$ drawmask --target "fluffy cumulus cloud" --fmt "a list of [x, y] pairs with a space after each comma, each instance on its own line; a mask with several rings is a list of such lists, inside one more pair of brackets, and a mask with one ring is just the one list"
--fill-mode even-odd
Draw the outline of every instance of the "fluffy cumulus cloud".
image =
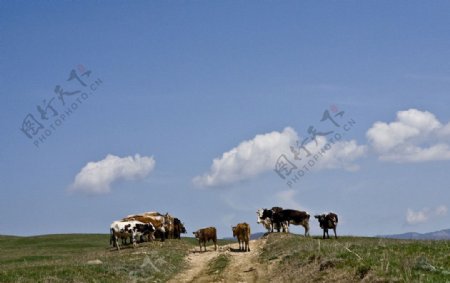
[[377, 122], [367, 131], [366, 135], [369, 142], [372, 147], [379, 155], [381, 160], [399, 162], [418, 162], [436, 160], [450, 160], [450, 123], [442, 124], [432, 113], [415, 109], [410, 109], [405, 111], [399, 111], [395, 121], [389, 123], [383, 122]]
[[321, 155], [316, 163], [312, 169], [320, 170], [323, 169], [331, 169], [342, 168], [348, 171], [355, 171], [359, 169], [358, 165], [353, 162], [362, 157], [366, 154], [367, 150], [367, 146], [362, 145], [358, 145], [356, 141], [354, 140], [347, 141], [343, 140], [335, 143], [331, 143], [324, 137], [317, 137], [317, 145], [312, 142], [308, 144], [308, 148], [323, 148], [327, 147], [330, 149], [324, 153], [326, 154]]
[[135, 156], [119, 157], [114, 155], [108, 154], [103, 160], [87, 163], [76, 176], [73, 184], [69, 187], [69, 191], [76, 192], [81, 192], [91, 194], [100, 194], [109, 193], [111, 190], [111, 184], [119, 180], [136, 180], [145, 178], [154, 169], [155, 161], [152, 157], [141, 156], [137, 154]]
[[[281, 132], [275, 131], [266, 134], [256, 135], [253, 139], [241, 142], [238, 146], [222, 154], [222, 156], [213, 160], [210, 170], [205, 175], [198, 176], [193, 179], [194, 184], [205, 187], [221, 186], [244, 180], [250, 179], [258, 175], [269, 171], [273, 172], [277, 160], [283, 153], [292, 157], [291, 148], [300, 140], [298, 135], [292, 128], [288, 127]], [[325, 154], [323, 154], [315, 167], [318, 169], [333, 168], [343, 168], [349, 170], [354, 170], [358, 168], [351, 162], [361, 156], [365, 153], [365, 147], [357, 145], [356, 141], [339, 141], [332, 144]], [[311, 141], [306, 144], [306, 148], [315, 149], [319, 151], [321, 147], [326, 146], [327, 140], [323, 137], [319, 135], [315, 141]], [[303, 158], [307, 161], [309, 158]]]
[[411, 225], [414, 225], [424, 223], [429, 221], [434, 218], [438, 217], [442, 217], [446, 215], [447, 215], [448, 210], [447, 206], [443, 205], [441, 205], [433, 209], [425, 208], [424, 208], [418, 211], [415, 211], [411, 209], [407, 209], [406, 216], [406, 222]]
[[194, 178], [194, 184], [201, 186], [216, 186], [235, 182], [253, 177], [261, 173], [272, 169], [277, 158], [282, 154], [289, 151], [289, 146], [295, 142], [298, 138], [297, 134], [292, 128], [288, 127], [281, 132], [275, 131], [266, 134], [256, 135], [253, 139], [241, 142], [238, 146], [222, 154], [220, 158], [214, 159], [209, 173]]

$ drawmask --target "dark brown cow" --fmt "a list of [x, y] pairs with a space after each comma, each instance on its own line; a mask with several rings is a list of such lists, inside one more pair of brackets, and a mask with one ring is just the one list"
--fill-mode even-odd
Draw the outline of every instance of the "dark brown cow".
[[303, 226], [305, 229], [305, 236], [309, 236], [309, 222], [310, 216], [307, 212], [289, 209], [285, 209], [273, 214], [273, 221], [274, 225], [279, 225], [277, 226], [282, 227], [283, 223], [287, 223], [287, 227], [290, 224]]
[[330, 238], [329, 234], [328, 229], [333, 229], [335, 237], [336, 239], [337, 237], [336, 230], [338, 222], [338, 218], [337, 214], [331, 212], [327, 214], [315, 215], [315, 218], [317, 218], [319, 222], [320, 226], [323, 230], [323, 239], [328, 238]]
[[239, 250], [244, 251], [250, 251], [249, 243], [251, 231], [250, 229], [250, 225], [246, 223], [240, 223], [236, 225], [238, 226], [232, 227], [233, 235], [233, 237], [237, 237], [239, 244]]
[[187, 233], [184, 225], [178, 218], [174, 218], [174, 231], [173, 236], [174, 234], [174, 239], [179, 239], [181, 238], [181, 234], [183, 234]]
[[205, 250], [206, 252], [206, 242], [208, 242], [211, 240], [213, 241], [215, 246], [215, 250], [217, 250], [217, 237], [216, 228], [214, 227], [210, 227], [206, 228], [200, 229], [194, 232], [193, 233], [198, 240], [199, 240], [200, 252], [202, 249], [202, 242]]

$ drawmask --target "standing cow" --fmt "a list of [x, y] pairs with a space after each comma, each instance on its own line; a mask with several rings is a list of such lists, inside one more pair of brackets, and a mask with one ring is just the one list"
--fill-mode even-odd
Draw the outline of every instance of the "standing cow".
[[305, 229], [305, 236], [309, 236], [309, 222], [310, 216], [307, 212], [289, 209], [285, 209], [280, 211], [273, 214], [273, 221], [274, 225], [284, 226], [282, 225], [287, 222], [287, 231], [288, 229], [290, 224], [303, 226]]
[[273, 232], [275, 227], [275, 229], [279, 232], [282, 227], [283, 232], [287, 232], [287, 228], [288, 224], [287, 222], [279, 223], [274, 223], [273, 220], [273, 214], [283, 210], [281, 207], [272, 207], [272, 209], [264, 209], [262, 208], [257, 210], [257, 222], [258, 224], [262, 223], [268, 231], [268, 233]]
[[140, 240], [144, 235], [149, 235], [149, 238], [152, 238], [155, 231], [154, 226], [150, 223], [144, 223], [137, 221], [114, 221], [110, 227], [110, 234], [111, 232], [110, 241], [110, 245], [113, 245], [113, 247], [117, 247], [117, 250], [121, 250], [120, 249], [119, 239], [125, 240], [130, 239], [134, 249], [137, 245], [138, 239]]
[[328, 229], [333, 229], [335, 237], [337, 240], [336, 227], [337, 229], [338, 219], [338, 215], [332, 212], [331, 212], [327, 214], [315, 215], [314, 217], [318, 219], [320, 226], [323, 230], [323, 239], [328, 238], [330, 238], [329, 234]]
[[237, 237], [239, 245], [239, 250], [242, 251], [250, 251], [249, 243], [251, 234], [250, 225], [246, 223], [240, 223], [233, 227], [232, 226], [233, 236], [233, 237]]
[[181, 238], [181, 234], [183, 234], [187, 233], [184, 225], [178, 218], [174, 218], [174, 234], [173, 232], [174, 239], [179, 239]]
[[208, 242], [211, 240], [213, 241], [215, 246], [215, 250], [217, 250], [217, 235], [216, 228], [214, 227], [210, 227], [206, 228], [203, 228], [193, 232], [194, 236], [198, 239], [200, 248], [200, 252], [202, 249], [202, 243], [206, 252], [206, 242]]
[[165, 240], [166, 228], [166, 218], [162, 215], [158, 213], [154, 212], [146, 212], [142, 214], [129, 215], [121, 220], [124, 221], [139, 221], [145, 223], [150, 223], [155, 227], [156, 231], [161, 238], [161, 242]]

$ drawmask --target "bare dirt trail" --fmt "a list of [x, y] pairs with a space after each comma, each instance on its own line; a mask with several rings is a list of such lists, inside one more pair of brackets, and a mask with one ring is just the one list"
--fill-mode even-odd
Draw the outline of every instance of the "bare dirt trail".
[[[211, 245], [207, 252], [199, 253], [198, 251], [194, 253], [190, 253], [187, 258], [189, 265], [188, 269], [179, 273], [176, 277], [169, 281], [170, 283], [181, 282], [268, 282], [267, 277], [267, 266], [259, 263], [258, 258], [262, 248], [265, 245], [266, 239], [250, 240], [250, 252], [242, 252], [238, 251], [239, 246], [237, 243], [227, 245], [220, 247], [219, 251], [213, 251]], [[230, 261], [223, 272], [219, 274], [208, 274], [209, 263], [214, 259], [221, 254], [227, 255], [229, 257]]]

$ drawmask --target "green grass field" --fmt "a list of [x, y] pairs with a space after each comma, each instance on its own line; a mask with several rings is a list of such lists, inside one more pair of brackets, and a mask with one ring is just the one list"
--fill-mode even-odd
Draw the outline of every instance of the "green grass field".
[[357, 282], [363, 280], [367, 282], [450, 282], [450, 241], [417, 241], [356, 237], [342, 237], [338, 239], [305, 238], [297, 235], [276, 233], [270, 235], [260, 258], [261, 262], [271, 262], [275, 265], [274, 276], [279, 278], [286, 282], [298, 281], [302, 278], [307, 278], [306, 282]]
[[[160, 242], [146, 243], [135, 249], [125, 248], [119, 252], [109, 248], [109, 235], [91, 235], [52, 235], [32, 237], [0, 237], [0, 282], [103, 282], [156, 281], [164, 281], [169, 278], [181, 268], [184, 263], [183, 259], [188, 250], [194, 246], [196, 242], [194, 239], [174, 240], [169, 240], [161, 244]], [[102, 264], [93, 264], [88, 261], [100, 260]]]
[[[292, 282], [357, 282], [363, 280], [367, 282], [450, 282], [450, 241], [413, 241], [352, 237], [343, 237], [337, 240], [324, 240], [317, 238], [307, 238], [290, 234], [275, 233], [270, 235], [259, 257], [261, 263], [271, 266], [270, 277], [277, 281]], [[0, 236], [0, 282], [164, 282], [187, 266], [183, 257], [197, 245], [197, 240], [189, 238], [141, 244], [137, 249], [125, 248], [119, 252], [109, 247], [109, 235], [82, 234], [78, 235], [51, 235], [31, 237], [20, 237]], [[224, 269], [228, 261], [226, 257], [219, 257], [209, 265], [211, 272]], [[231, 241], [220, 241], [221, 246]]]

